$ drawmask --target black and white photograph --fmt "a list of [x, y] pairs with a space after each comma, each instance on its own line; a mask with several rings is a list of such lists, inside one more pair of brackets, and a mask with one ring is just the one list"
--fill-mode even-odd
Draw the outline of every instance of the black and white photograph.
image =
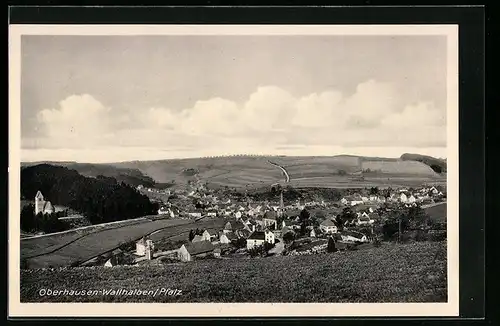
[[[34, 25], [10, 27], [10, 95], [10, 169], [19, 175], [11, 177], [9, 232], [11, 303], [19, 315], [123, 315], [131, 314], [195, 316], [240, 315], [458, 315], [458, 27], [453, 25], [335, 26], [172, 25], [168, 26]], [[83, 303], [101, 303], [91, 308]]]

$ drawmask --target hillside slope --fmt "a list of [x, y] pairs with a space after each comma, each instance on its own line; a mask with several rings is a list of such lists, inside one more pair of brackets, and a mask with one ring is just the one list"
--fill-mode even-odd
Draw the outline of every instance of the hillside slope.
[[75, 171], [65, 167], [46, 164], [24, 167], [21, 171], [21, 198], [29, 200], [35, 197], [37, 192], [41, 191], [45, 198], [54, 204], [68, 207], [82, 213], [93, 223], [102, 223], [133, 218], [156, 213], [157, 207], [149, 201], [148, 197], [140, 194], [132, 187], [125, 184], [117, 183], [116, 179], [104, 177], [90, 178], [84, 176]]
[[404, 153], [400, 158], [401, 160], [406, 161], [417, 161], [427, 165], [428, 166], [434, 171], [437, 173], [446, 173], [447, 169], [447, 164], [446, 160], [436, 158], [429, 156], [417, 154]]
[[47, 164], [57, 166], [62, 166], [71, 170], [75, 170], [83, 176], [95, 178], [98, 176], [103, 176], [113, 178], [119, 182], [123, 182], [129, 185], [134, 186], [143, 185], [147, 187], [151, 187], [154, 186], [155, 182], [152, 178], [143, 174], [139, 169], [127, 168], [121, 168], [108, 164], [81, 163], [73, 162], [36, 162], [31, 163], [22, 163], [21, 166], [26, 167], [43, 164]]
[[[396, 244], [384, 243], [381, 247], [355, 251], [304, 256], [291, 256], [250, 259], [216, 259], [196, 261], [184, 264], [174, 264], [155, 266], [52, 270], [33, 270], [21, 271], [21, 302], [192, 302], [350, 302], [354, 303], [369, 302], [447, 302], [446, 243], [430, 243]], [[102, 296], [38, 296], [39, 288], [67, 288], [67, 279], [72, 279], [71, 289], [86, 289], [90, 290], [107, 288], [112, 284], [115, 289], [134, 289], [141, 283], [141, 290], [154, 290], [158, 288], [176, 288], [182, 290], [182, 295], [174, 297], [170, 296]]]

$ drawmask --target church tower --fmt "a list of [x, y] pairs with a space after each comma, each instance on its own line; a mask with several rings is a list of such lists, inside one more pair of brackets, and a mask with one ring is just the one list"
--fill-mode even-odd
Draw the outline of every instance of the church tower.
[[39, 213], [39, 212], [43, 212], [44, 207], [45, 203], [44, 198], [41, 192], [42, 191], [38, 191], [35, 197], [35, 215]]
[[278, 216], [281, 217], [283, 216], [284, 212], [284, 205], [283, 194], [283, 190], [281, 190], [280, 195], [280, 204], [278, 212]]

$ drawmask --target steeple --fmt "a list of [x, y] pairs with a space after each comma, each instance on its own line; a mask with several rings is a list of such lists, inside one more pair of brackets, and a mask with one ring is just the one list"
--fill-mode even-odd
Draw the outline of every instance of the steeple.
[[284, 205], [283, 194], [283, 190], [281, 190], [280, 193], [280, 204], [278, 212], [278, 216], [282, 216], [284, 212]]

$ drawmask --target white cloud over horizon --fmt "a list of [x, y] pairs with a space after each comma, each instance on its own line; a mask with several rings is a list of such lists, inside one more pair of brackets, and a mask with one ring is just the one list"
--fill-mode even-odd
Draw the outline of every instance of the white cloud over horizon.
[[[213, 155], [245, 154], [321, 155], [354, 154], [363, 148], [366, 154], [378, 148], [378, 155], [398, 156], [410, 151], [442, 157], [446, 157], [446, 109], [435, 105], [432, 101], [406, 103], [393, 84], [372, 79], [359, 83], [352, 95], [336, 89], [328, 89], [302, 96], [295, 96], [285, 89], [277, 86], [260, 86], [241, 103], [220, 97], [195, 101], [193, 106], [185, 108], [171, 108], [159, 106], [147, 108], [138, 108], [126, 111], [110, 107], [91, 94], [74, 94], [60, 101], [58, 107], [40, 110], [37, 114], [37, 122], [45, 133], [38, 137], [26, 137], [22, 138], [23, 159], [48, 160], [59, 150], [74, 155], [62, 160], [75, 160], [82, 156], [103, 155], [99, 160], [110, 161], [189, 157]], [[404, 150], [396, 154], [395, 149]]]

